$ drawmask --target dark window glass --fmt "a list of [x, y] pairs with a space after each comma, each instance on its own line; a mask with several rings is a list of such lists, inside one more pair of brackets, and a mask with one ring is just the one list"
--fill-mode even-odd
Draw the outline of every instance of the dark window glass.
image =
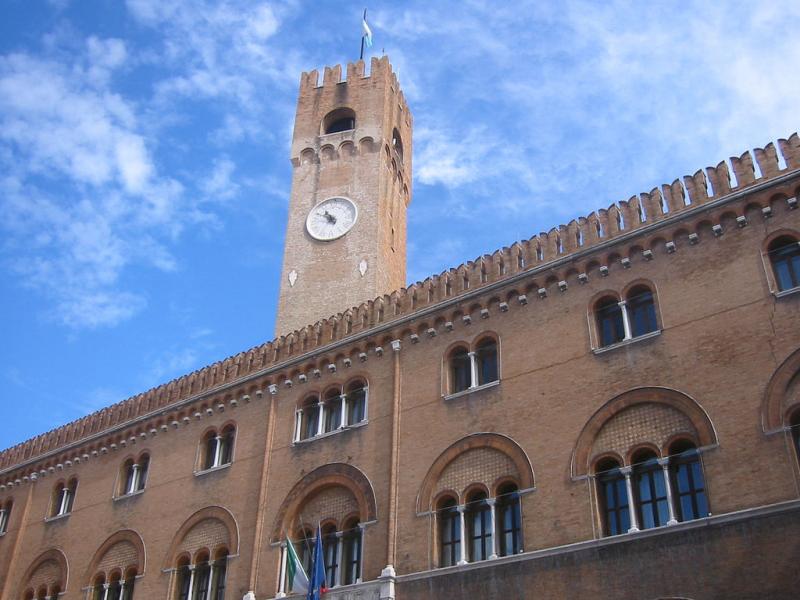
[[146, 487], [146, 482], [149, 469], [149, 463], [150, 461], [148, 456], [142, 456], [139, 461], [139, 474], [138, 481], [137, 490], [142, 490]]
[[606, 346], [611, 345], [624, 340], [625, 334], [622, 311], [617, 300], [612, 297], [601, 302], [597, 305], [596, 314], [598, 329], [600, 337], [600, 346]]
[[492, 537], [493, 533], [491, 527], [490, 507], [486, 500], [486, 494], [480, 493], [470, 497], [467, 503], [465, 519], [467, 530], [469, 561], [474, 562], [488, 559], [492, 552]]
[[496, 518], [499, 524], [499, 551], [501, 557], [515, 554], [522, 550], [520, 497], [516, 486], [511, 485], [501, 489], [497, 499], [496, 509], [497, 513]]
[[227, 564], [227, 554], [214, 562], [214, 578], [212, 592], [212, 600], [224, 600], [226, 580]]
[[794, 442], [795, 448], [797, 452], [798, 459], [800, 459], [800, 412], [791, 420], [791, 427], [792, 435]]
[[225, 429], [222, 435], [222, 441], [221, 439], [222, 447], [220, 453], [220, 465], [230, 464], [232, 460], [233, 449], [235, 440], [235, 430], [232, 426]]
[[126, 464], [125, 471], [126, 475], [125, 479], [124, 488], [122, 491], [123, 494], [127, 494], [133, 491], [135, 491], [134, 486], [135, 481], [134, 480], [135, 472], [132, 461], [128, 461]]
[[312, 399], [303, 409], [303, 421], [304, 425], [302, 431], [303, 435], [303, 439], [311, 438], [317, 435], [319, 412], [319, 407], [316, 399]]
[[359, 576], [361, 556], [361, 529], [357, 521], [349, 524], [343, 534], [343, 551], [344, 571], [343, 584], [347, 585], [356, 583]]
[[451, 499], [442, 504], [438, 515], [440, 523], [439, 529], [441, 545], [440, 567], [452, 566], [456, 564], [460, 557], [461, 532], [460, 523], [460, 516], [455, 501]]
[[481, 385], [498, 380], [497, 357], [497, 343], [493, 340], [486, 340], [477, 347], [478, 374], [479, 380], [477, 385]]
[[334, 431], [340, 427], [342, 415], [342, 402], [339, 393], [328, 394], [326, 401], [325, 421], [324, 428], [326, 432]]
[[639, 528], [646, 529], [666, 525], [669, 518], [667, 496], [663, 470], [656, 457], [649, 454], [640, 458], [638, 463], [634, 468], [634, 491], [637, 502], [637, 511], [639, 518]]
[[452, 393], [463, 391], [469, 388], [471, 384], [471, 371], [470, 358], [466, 349], [457, 349], [451, 355], [450, 361]]
[[120, 600], [121, 590], [121, 585], [119, 580], [111, 582], [108, 589], [108, 593], [106, 597], [107, 600]]
[[630, 527], [630, 520], [629, 507], [625, 479], [618, 466], [608, 463], [598, 475], [598, 491], [603, 509], [605, 534], [611, 536], [627, 532]]
[[311, 564], [313, 557], [313, 549], [315, 541], [314, 534], [309, 530], [300, 533], [300, 538], [296, 545], [300, 547], [296, 548], [298, 557], [306, 574], [311, 574]]
[[184, 565], [179, 568], [179, 600], [189, 600], [189, 590], [191, 577], [191, 573], [188, 565]]
[[123, 592], [120, 600], [133, 600], [134, 596], [135, 578], [135, 574], [130, 574], [125, 580], [125, 584]]
[[367, 390], [359, 384], [359, 386], [351, 388], [347, 395], [348, 415], [348, 424], [354, 424], [363, 421], [366, 415], [366, 400]]
[[677, 516], [680, 521], [687, 521], [708, 516], [708, 505], [703, 476], [698, 453], [695, 448], [691, 447], [672, 457], [670, 467], [672, 479], [673, 492], [677, 500], [676, 504]]
[[326, 132], [327, 134], [351, 130], [355, 128], [355, 119], [351, 117], [346, 117], [337, 120], [331, 123], [328, 128]]
[[658, 326], [656, 316], [654, 300], [652, 292], [646, 288], [638, 288], [633, 290], [627, 301], [627, 307], [633, 337], [643, 335], [657, 330]]
[[216, 448], [217, 443], [216, 434], [212, 433], [209, 435], [205, 445], [205, 456], [203, 468], [205, 469], [209, 469], [215, 466]]
[[800, 286], [800, 245], [797, 240], [789, 237], [781, 237], [774, 241], [769, 248], [769, 255], [780, 292]]
[[335, 585], [338, 566], [338, 539], [335, 528], [331, 527], [323, 530], [323, 551], [325, 566], [325, 575], [327, 586], [331, 587]]
[[207, 595], [210, 582], [210, 566], [207, 561], [197, 565], [195, 570], [194, 587], [193, 595], [195, 600], [205, 600]]

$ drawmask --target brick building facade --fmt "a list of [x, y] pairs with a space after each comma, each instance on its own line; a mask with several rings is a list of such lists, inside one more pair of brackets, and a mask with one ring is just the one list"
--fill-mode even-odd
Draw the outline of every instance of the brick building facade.
[[[331, 598], [431, 599], [438, 598], [794, 598], [800, 579], [800, 476], [797, 433], [800, 419], [800, 144], [797, 134], [714, 166], [404, 288], [396, 289], [405, 276], [405, 210], [410, 200], [412, 119], [386, 58], [373, 61], [367, 77], [362, 63], [349, 64], [345, 83], [338, 68], [303, 75], [292, 156], [293, 188], [276, 339], [5, 450], [0, 458], [0, 600], [119, 598], [263, 599], [292, 595], [285, 573], [289, 538], [303, 561], [317, 522], [323, 526]], [[365, 293], [351, 300], [340, 283]]]

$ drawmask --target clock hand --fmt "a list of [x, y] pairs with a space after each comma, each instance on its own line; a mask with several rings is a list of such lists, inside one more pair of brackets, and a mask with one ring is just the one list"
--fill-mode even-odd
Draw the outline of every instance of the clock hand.
[[335, 224], [337, 220], [335, 216], [331, 214], [326, 210], [324, 213], [324, 215], [329, 223], [334, 224]]

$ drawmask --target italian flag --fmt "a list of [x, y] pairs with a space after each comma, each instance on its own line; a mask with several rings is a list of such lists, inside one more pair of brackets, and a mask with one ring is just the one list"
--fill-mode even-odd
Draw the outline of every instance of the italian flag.
[[289, 589], [294, 592], [303, 593], [308, 593], [308, 588], [309, 580], [297, 555], [292, 542], [287, 539], [287, 578], [289, 585]]

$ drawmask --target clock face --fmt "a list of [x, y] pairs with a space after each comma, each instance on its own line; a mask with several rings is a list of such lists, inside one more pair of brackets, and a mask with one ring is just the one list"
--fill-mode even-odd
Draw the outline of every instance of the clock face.
[[307, 230], [312, 237], [321, 241], [331, 241], [343, 236], [352, 228], [357, 219], [358, 211], [354, 202], [344, 197], [333, 197], [320, 202], [312, 209], [307, 218], [306, 223]]

